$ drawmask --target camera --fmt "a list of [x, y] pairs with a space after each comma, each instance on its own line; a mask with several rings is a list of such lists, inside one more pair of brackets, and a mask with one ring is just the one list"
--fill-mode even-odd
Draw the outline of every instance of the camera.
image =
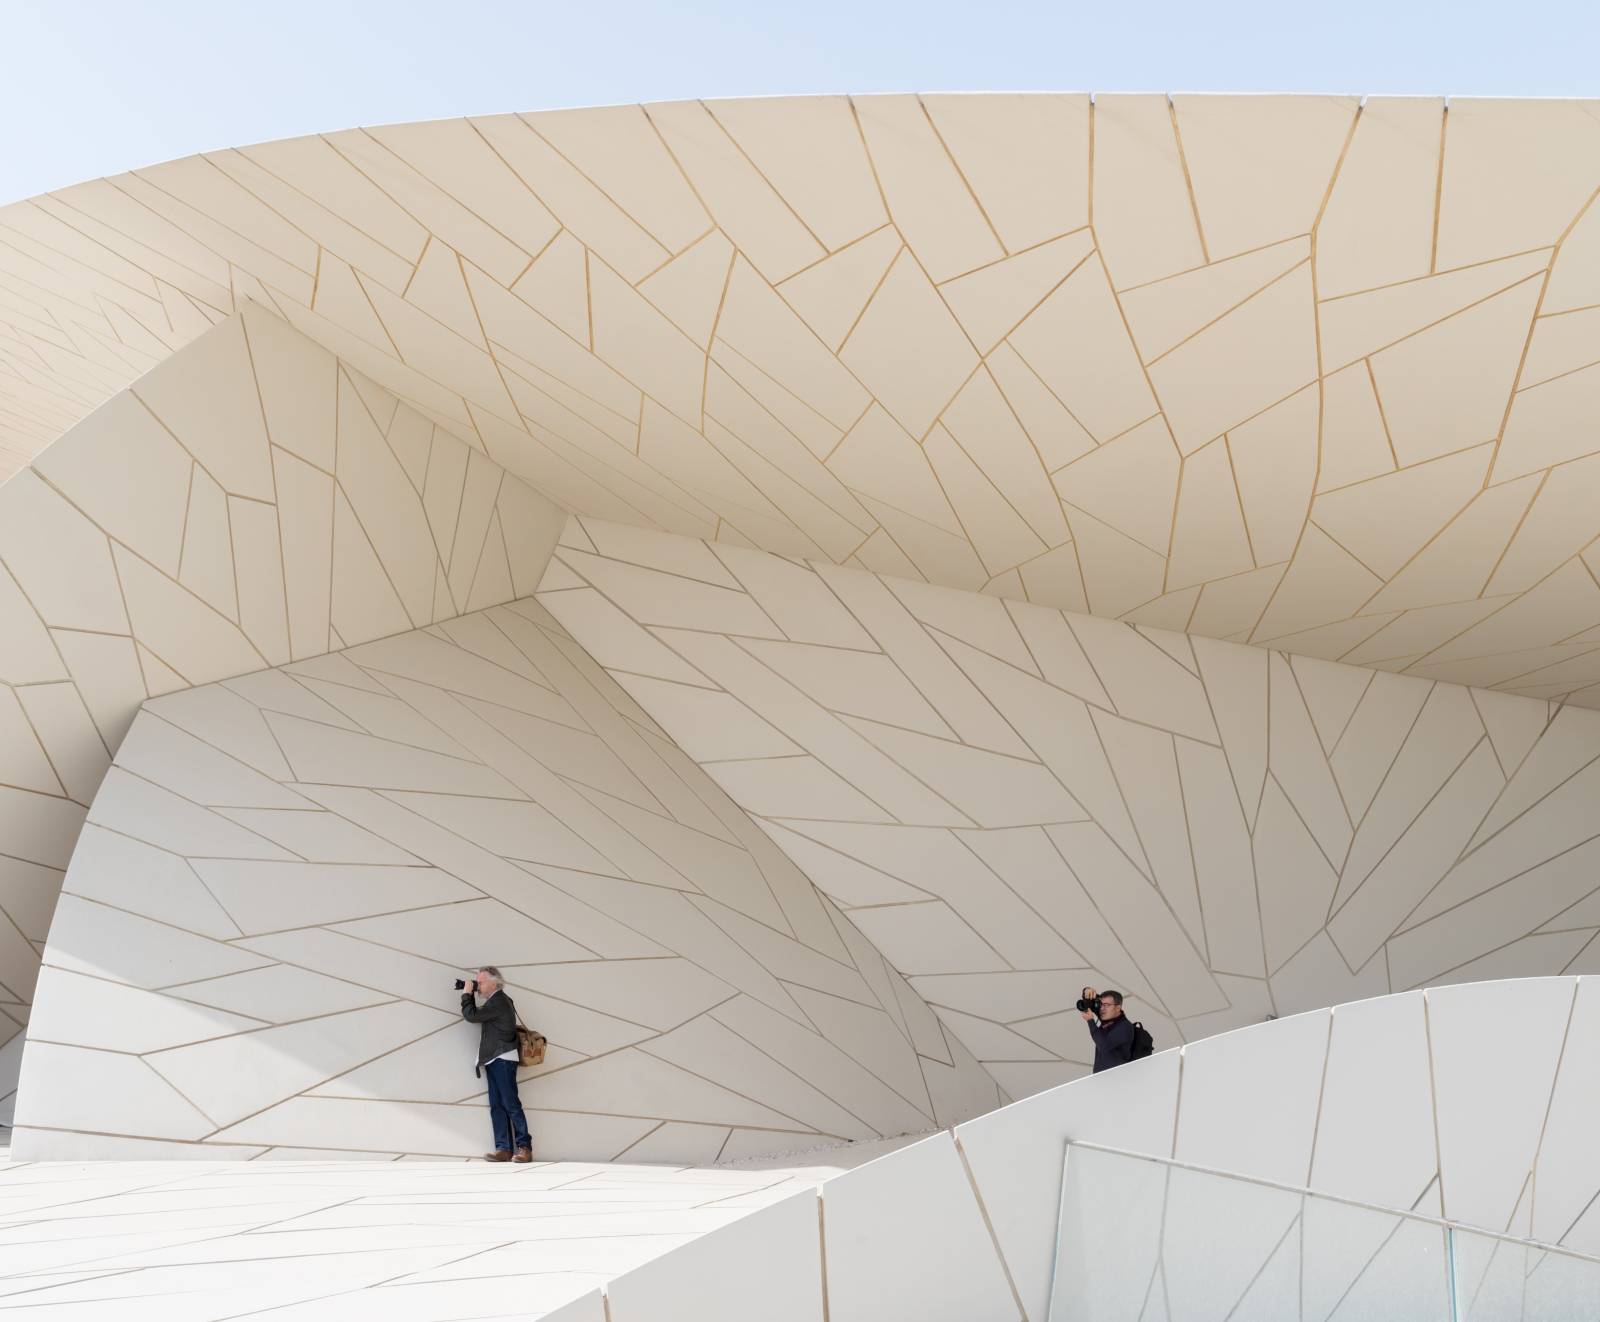
[[470, 984], [466, 981], [461, 979], [456, 979], [454, 983], [454, 989], [457, 991], [464, 991], [470, 986], [476, 991], [476, 978]]
[[1099, 1008], [1099, 996], [1095, 989], [1087, 986], [1081, 989], [1086, 995], [1079, 998], [1076, 1002], [1075, 1008], [1079, 1013], [1090, 1012], [1098, 1014]]

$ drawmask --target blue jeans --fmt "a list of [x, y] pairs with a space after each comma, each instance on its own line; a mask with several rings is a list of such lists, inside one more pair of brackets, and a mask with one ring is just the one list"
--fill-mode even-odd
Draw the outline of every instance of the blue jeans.
[[495, 1149], [501, 1151], [531, 1148], [531, 1139], [517, 1087], [517, 1063], [509, 1060], [492, 1060], [483, 1067], [486, 1078]]

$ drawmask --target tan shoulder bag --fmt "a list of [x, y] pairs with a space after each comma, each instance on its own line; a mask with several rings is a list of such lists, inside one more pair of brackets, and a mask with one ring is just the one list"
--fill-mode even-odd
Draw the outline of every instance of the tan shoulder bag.
[[519, 1067], [528, 1068], [538, 1066], [544, 1062], [547, 1046], [547, 1037], [527, 1027], [512, 1003], [517, 1021], [516, 1033], [519, 1053]]

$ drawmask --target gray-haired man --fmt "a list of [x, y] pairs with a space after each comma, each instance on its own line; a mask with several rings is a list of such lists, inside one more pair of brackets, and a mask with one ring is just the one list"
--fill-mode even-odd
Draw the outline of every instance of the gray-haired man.
[[[502, 989], [499, 969], [486, 966], [468, 974], [459, 985], [462, 989], [461, 1010], [464, 1020], [481, 1025], [476, 1073], [486, 1079], [495, 1150], [484, 1155], [491, 1162], [531, 1162], [531, 1138], [517, 1088], [519, 1052], [515, 1006]], [[475, 994], [484, 998], [481, 1007], [475, 1003]]]

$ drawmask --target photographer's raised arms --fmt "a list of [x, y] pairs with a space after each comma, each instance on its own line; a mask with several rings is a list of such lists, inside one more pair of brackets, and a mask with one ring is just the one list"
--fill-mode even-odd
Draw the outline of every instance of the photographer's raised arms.
[[[499, 969], [487, 965], [456, 981], [455, 989], [462, 992], [461, 1012], [464, 1019], [481, 1026], [475, 1073], [486, 1079], [495, 1150], [485, 1154], [486, 1160], [497, 1162], [513, 1161], [523, 1163], [532, 1161], [531, 1140], [517, 1085], [517, 1072], [522, 1053], [514, 1004], [502, 989]], [[475, 997], [482, 997], [481, 1007]]]
[[1153, 1040], [1142, 1024], [1128, 1020], [1123, 1013], [1123, 995], [1113, 990], [1101, 991], [1085, 986], [1075, 1006], [1086, 1022], [1095, 1048], [1093, 1072], [1098, 1072], [1153, 1054]]

